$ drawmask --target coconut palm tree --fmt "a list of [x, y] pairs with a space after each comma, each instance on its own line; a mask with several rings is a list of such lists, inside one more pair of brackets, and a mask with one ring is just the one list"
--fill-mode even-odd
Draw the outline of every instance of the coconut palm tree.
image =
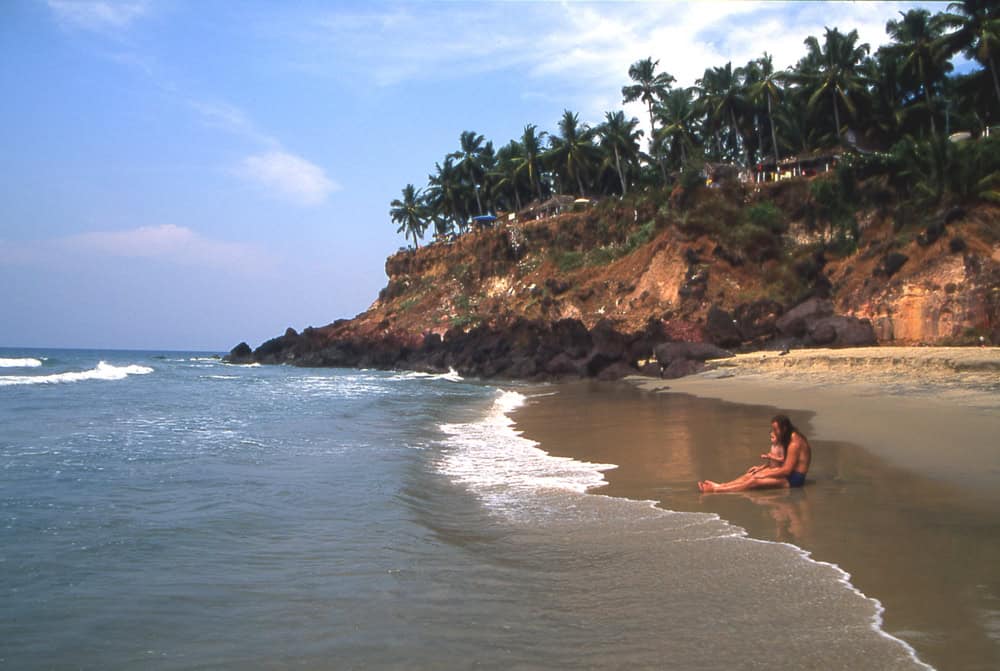
[[411, 236], [415, 247], [419, 249], [419, 239], [423, 234], [428, 224], [427, 213], [419, 193], [412, 184], [407, 184], [402, 191], [402, 199], [396, 199], [391, 202], [390, 217], [393, 222], [400, 225], [396, 232], [404, 233], [404, 237]]
[[950, 3], [941, 20], [945, 27], [956, 29], [943, 39], [951, 55], [963, 51], [968, 58], [977, 60], [989, 70], [997, 100], [1000, 101], [1000, 75], [997, 70], [1000, 53], [1000, 8], [994, 0], [966, 0]]
[[681, 170], [687, 162], [688, 151], [697, 145], [698, 111], [695, 106], [692, 89], [688, 88], [671, 90], [656, 108], [656, 114], [660, 124], [655, 141], [661, 145], [668, 147], [668, 158], [674, 155], [675, 151], [679, 154]]
[[522, 154], [516, 159], [518, 164], [517, 169], [519, 173], [527, 172], [529, 182], [534, 189], [538, 200], [542, 201], [541, 172], [542, 140], [546, 133], [536, 134], [537, 126], [528, 123], [524, 128], [519, 144]]
[[429, 175], [428, 180], [429, 184], [425, 198], [432, 216], [438, 218], [449, 221], [460, 230], [464, 230], [469, 215], [468, 210], [463, 204], [464, 199], [462, 177], [451, 158], [446, 158], [443, 164], [435, 163], [435, 174]]
[[948, 60], [946, 45], [941, 39], [944, 27], [942, 15], [931, 16], [930, 11], [923, 9], [912, 9], [904, 13], [900, 12], [902, 19], [888, 21], [885, 29], [895, 42], [886, 49], [898, 53], [901, 59], [901, 74], [908, 76], [920, 86], [929, 117], [931, 134], [936, 135], [936, 127], [933, 100], [934, 93], [952, 67]]
[[773, 106], [776, 102], [780, 102], [784, 94], [781, 84], [786, 73], [782, 71], [774, 71], [772, 56], [764, 52], [763, 56], [755, 60], [758, 76], [754, 84], [750, 86], [748, 93], [751, 100], [758, 101], [765, 98], [767, 105], [767, 116], [771, 134], [771, 143], [776, 166], [780, 159]]
[[[638, 162], [640, 151], [639, 141], [643, 134], [642, 130], [636, 129], [639, 123], [637, 118], [626, 119], [623, 111], [605, 113], [605, 121], [597, 130], [597, 134], [601, 148], [607, 152], [609, 162], [613, 158], [613, 166], [619, 178], [623, 195], [627, 194], [628, 187], [625, 175], [628, 167], [632, 164]], [[626, 165], [623, 169], [623, 159]]]
[[484, 171], [482, 161], [484, 137], [472, 131], [462, 131], [460, 138], [460, 149], [448, 155], [449, 158], [458, 160], [456, 167], [463, 176], [473, 186], [479, 215], [483, 213], [482, 205], [479, 192]]
[[[493, 182], [493, 187], [492, 191], [499, 204], [509, 210], [512, 205], [517, 212], [522, 209], [521, 188], [523, 181], [522, 174], [519, 170], [519, 159], [524, 154], [519, 142], [513, 140], [496, 151], [496, 165], [489, 175]], [[530, 185], [527, 191], [530, 195]]]
[[852, 30], [845, 35], [837, 29], [826, 29], [822, 47], [815, 36], [806, 37], [807, 56], [805, 62], [810, 67], [797, 73], [798, 79], [812, 91], [808, 101], [809, 109], [814, 108], [824, 95], [829, 95], [832, 107], [836, 133], [838, 141], [842, 141], [842, 128], [840, 112], [840, 104], [853, 118], [857, 108], [856, 100], [866, 94], [865, 83], [862, 72], [865, 58], [871, 49], [867, 43], [858, 44], [858, 30]]
[[715, 134], [717, 147], [720, 158], [722, 157], [722, 146], [719, 134], [724, 128], [729, 127], [731, 139], [730, 151], [736, 155], [743, 149], [746, 164], [750, 163], [749, 154], [741, 132], [738, 117], [746, 106], [746, 92], [742, 82], [743, 68], [732, 69], [732, 63], [728, 62], [725, 66], [706, 69], [704, 75], [696, 81], [696, 87], [699, 93], [699, 105], [706, 117], [706, 121]]
[[550, 148], [546, 155], [555, 171], [561, 178], [575, 180], [581, 196], [586, 194], [584, 179], [595, 161], [596, 149], [592, 141], [593, 131], [584, 124], [580, 123], [578, 115], [566, 109], [559, 123], [559, 136], [550, 136]]
[[[623, 104], [639, 100], [646, 103], [650, 121], [650, 136], [655, 135], [654, 104], [664, 98], [676, 80], [673, 76], [666, 72], [655, 73], [659, 61], [653, 61], [651, 57], [636, 62], [631, 65], [628, 71], [629, 77], [636, 83], [622, 87]], [[661, 162], [661, 171], [665, 180], [667, 176]]]
[[878, 51], [875, 58], [869, 59], [865, 66], [864, 78], [870, 82], [869, 93], [871, 97], [871, 129], [883, 138], [889, 139], [898, 138], [905, 132], [904, 127], [907, 109], [904, 102], [907, 93], [901, 83], [902, 78], [902, 57], [899, 51], [883, 46]]

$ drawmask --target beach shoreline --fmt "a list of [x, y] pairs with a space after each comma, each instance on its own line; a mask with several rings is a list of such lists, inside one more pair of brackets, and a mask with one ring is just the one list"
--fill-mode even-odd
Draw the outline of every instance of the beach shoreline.
[[[1000, 432], [1000, 348], [894, 348], [760, 352], [710, 362], [703, 373], [672, 380], [633, 377], [617, 383], [576, 382], [545, 387], [512, 414], [516, 428], [549, 454], [593, 463], [616, 464], [593, 494], [652, 501], [665, 510], [714, 513], [761, 540], [791, 543], [810, 553], [815, 560], [835, 564], [850, 574], [852, 584], [884, 606], [885, 631], [913, 645], [922, 660], [940, 668], [995, 668], [999, 662], [1000, 582], [994, 568], [1000, 560], [1000, 542], [993, 531], [1000, 526], [1000, 454], [995, 438]], [[814, 463], [804, 489], [706, 495], [696, 492], [696, 480], [733, 478], [766, 451], [767, 420], [777, 412], [788, 413], [814, 446]]]
[[814, 438], [851, 442], [864, 448], [902, 468], [980, 490], [983, 495], [996, 494], [1000, 503], [1000, 452], [989, 438], [1000, 428], [1000, 348], [914, 347], [873, 347], [865, 348], [800, 350], [786, 353], [755, 352], [709, 361], [705, 372], [669, 381], [633, 376], [626, 380], [644, 391], [655, 393], [683, 393], [741, 404], [762, 405], [814, 413]]

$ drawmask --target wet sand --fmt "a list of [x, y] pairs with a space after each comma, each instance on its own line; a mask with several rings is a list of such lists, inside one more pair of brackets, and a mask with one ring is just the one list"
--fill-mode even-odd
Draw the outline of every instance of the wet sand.
[[[774, 361], [776, 354], [748, 355], [687, 378], [666, 381], [638, 378], [619, 384], [576, 383], [540, 389], [514, 416], [518, 428], [552, 454], [620, 466], [606, 473], [607, 484], [593, 493], [654, 501], [670, 510], [713, 512], [761, 539], [790, 542], [812, 553], [814, 559], [835, 563], [852, 575], [852, 584], [884, 605], [884, 629], [912, 645], [923, 660], [941, 669], [1000, 669], [1000, 453], [1000, 350], [940, 350], [895, 348], [890, 350], [795, 353]], [[734, 478], [768, 449], [768, 419], [778, 412], [787, 413], [813, 444], [814, 460], [806, 487], [800, 490], [701, 495], [695, 488], [696, 480]]]

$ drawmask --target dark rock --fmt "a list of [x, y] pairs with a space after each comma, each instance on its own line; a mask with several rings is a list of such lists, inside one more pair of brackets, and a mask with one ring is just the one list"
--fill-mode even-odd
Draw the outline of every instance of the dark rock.
[[534, 358], [528, 357], [521, 357], [512, 361], [505, 371], [506, 375], [512, 378], [519, 379], [529, 379], [535, 377], [538, 371], [538, 365]]
[[832, 315], [834, 311], [832, 303], [828, 300], [819, 298], [811, 298], [794, 307], [777, 319], [775, 325], [777, 330], [782, 336], [801, 337], [805, 335], [808, 327], [808, 323], [820, 318]]
[[944, 214], [943, 219], [944, 224], [947, 225], [963, 219], [966, 217], [966, 210], [960, 206], [956, 206], [951, 208]]
[[945, 224], [943, 220], [939, 220], [931, 223], [917, 236], [917, 243], [921, 246], [929, 246], [938, 240], [945, 231]]
[[697, 361], [686, 359], [678, 359], [671, 363], [670, 365], [663, 369], [662, 378], [667, 379], [675, 379], [696, 373], [705, 368], [704, 364]]
[[815, 345], [825, 346], [833, 343], [837, 338], [837, 331], [833, 324], [828, 321], [831, 318], [827, 318], [823, 321], [813, 325], [809, 332], [810, 338]]
[[223, 361], [234, 364], [242, 364], [251, 363], [253, 360], [252, 355], [253, 353], [249, 345], [245, 342], [241, 342], [230, 351], [228, 355], [223, 358]]
[[751, 342], [758, 346], [775, 335], [776, 331], [776, 323], [783, 311], [782, 305], [776, 301], [768, 299], [760, 299], [755, 301], [738, 305], [734, 311], [734, 320], [744, 342]]
[[705, 333], [708, 340], [721, 347], [735, 347], [741, 344], [743, 338], [735, 320], [730, 313], [714, 305], [709, 308], [706, 320]]
[[627, 376], [636, 374], [637, 370], [633, 367], [623, 362], [619, 361], [611, 364], [603, 368], [597, 376], [599, 380], [609, 381], [622, 379]]
[[587, 359], [585, 364], [587, 375], [591, 377], [596, 377], [607, 367], [620, 362], [620, 356], [613, 356], [603, 352], [597, 351]]
[[685, 282], [678, 288], [678, 295], [684, 298], [691, 298], [699, 300], [705, 296], [709, 275], [708, 269], [692, 265], [686, 270], [685, 277]]
[[615, 329], [613, 323], [606, 319], [602, 319], [594, 327], [590, 333], [593, 344], [591, 355], [599, 355], [610, 361], [621, 359], [625, 353], [626, 347], [625, 337]]
[[874, 276], [892, 277], [908, 260], [907, 256], [898, 252], [891, 252], [887, 254], [873, 271]]
[[709, 343], [693, 342], [670, 342], [657, 346], [654, 353], [659, 364], [664, 367], [668, 367], [673, 363], [680, 360], [705, 361], [709, 359], [726, 358], [734, 356], [731, 352]]
[[834, 347], [849, 347], [872, 346], [877, 344], [875, 333], [870, 321], [853, 317], [840, 315], [834, 315], [817, 320], [810, 325], [809, 332], [809, 338], [813, 344]]
[[731, 266], [736, 267], [742, 266], [744, 262], [743, 258], [739, 255], [729, 250], [721, 245], [717, 245], [713, 250], [712, 255], [725, 261]]
[[582, 377], [586, 371], [586, 367], [565, 353], [560, 353], [555, 356], [545, 364], [544, 370], [551, 375], [559, 377], [564, 376]]
[[659, 378], [662, 376], [663, 368], [656, 361], [652, 361], [645, 364], [639, 368], [639, 373], [645, 376]]
[[441, 347], [443, 343], [443, 340], [440, 334], [436, 333], [428, 333], [424, 335], [423, 345], [423, 349], [427, 351], [432, 351]]
[[550, 278], [545, 281], [545, 285], [553, 295], [559, 295], [568, 291], [571, 286], [570, 283], [560, 279], [554, 278]]

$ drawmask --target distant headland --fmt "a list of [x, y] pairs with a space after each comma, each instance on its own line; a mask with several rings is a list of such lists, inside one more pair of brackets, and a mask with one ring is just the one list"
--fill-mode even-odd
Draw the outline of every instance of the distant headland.
[[[673, 378], [700, 369], [703, 361], [736, 351], [895, 344], [1000, 345], [1000, 139], [992, 126], [1000, 117], [1000, 84], [994, 55], [979, 28], [996, 24], [1000, 10], [987, 3], [959, 2], [936, 14], [913, 8], [885, 26], [892, 42], [872, 53], [855, 32], [827, 29], [822, 39], [807, 38], [805, 54], [794, 67], [776, 72], [767, 53], [742, 67], [711, 67], [691, 88], [674, 88], [674, 79], [651, 58], [632, 64], [622, 102], [640, 101], [646, 106], [652, 131], [645, 144], [637, 119], [609, 111], [603, 124], [590, 128], [567, 109], [553, 135], [527, 124], [521, 137], [497, 149], [474, 131], [461, 133], [459, 149], [436, 165], [425, 190], [407, 184], [389, 216], [413, 245], [386, 260], [388, 283], [370, 308], [353, 319], [286, 333], [253, 349], [243, 342], [230, 352], [227, 361], [446, 371], [487, 378], [619, 377], [636, 372]], [[953, 75], [951, 57], [966, 53], [980, 68]], [[435, 242], [418, 244], [430, 227]]]

